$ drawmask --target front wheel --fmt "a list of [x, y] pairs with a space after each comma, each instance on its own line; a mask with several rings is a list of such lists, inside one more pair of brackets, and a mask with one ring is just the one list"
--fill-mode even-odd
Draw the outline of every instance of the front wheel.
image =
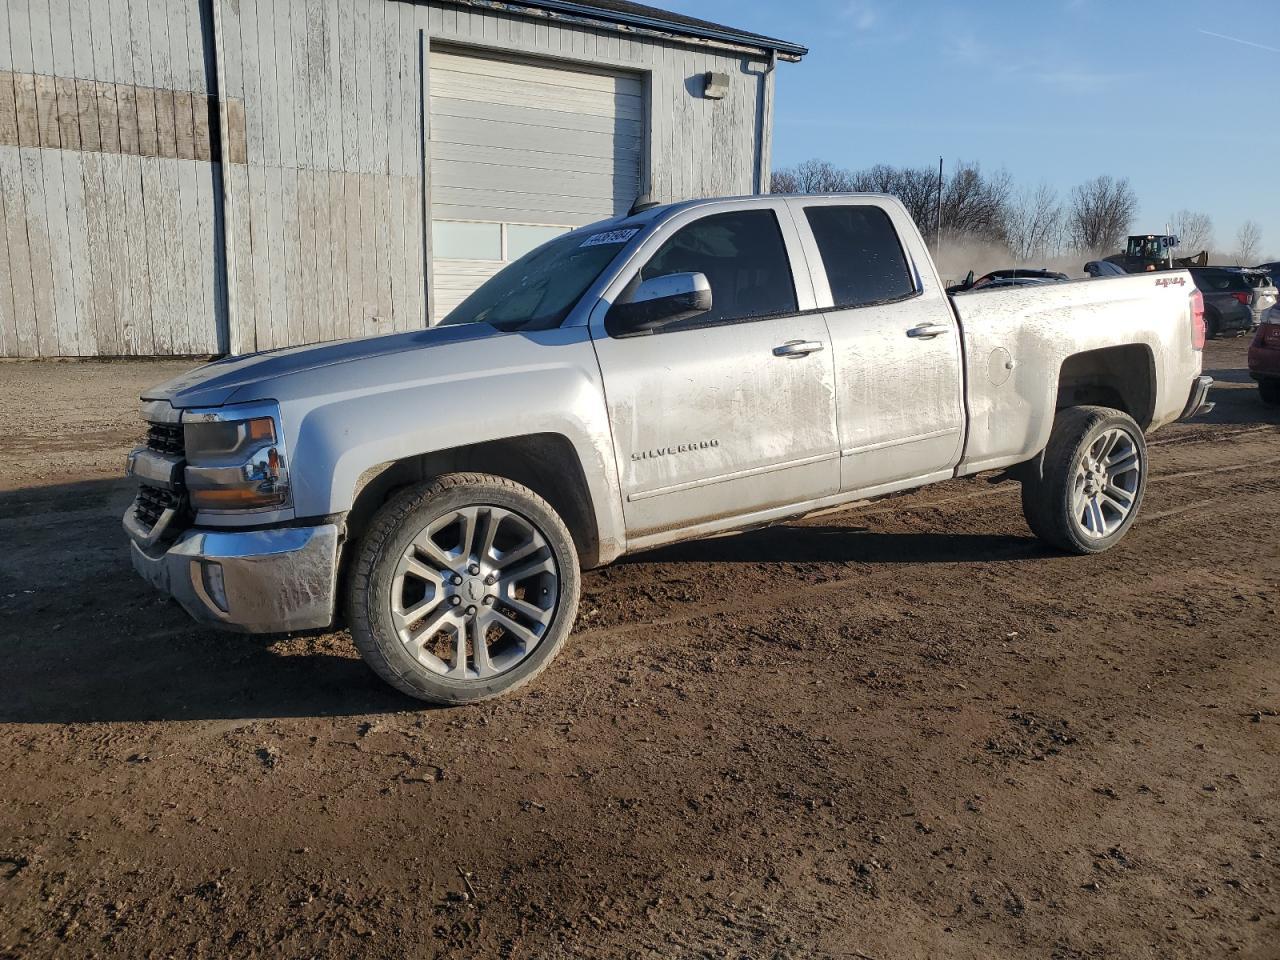
[[570, 533], [549, 504], [527, 488], [504, 478], [479, 474], [450, 474], [400, 493], [379, 511], [359, 544], [349, 585], [348, 616], [354, 641], [367, 663], [381, 678], [406, 694], [439, 705], [460, 705], [502, 695], [532, 680], [559, 653], [573, 625], [580, 591], [579, 561]]
[[1265, 404], [1272, 405], [1280, 405], [1280, 380], [1260, 380], [1259, 385], [1260, 397]]
[[1040, 539], [1069, 553], [1084, 554], [1103, 553], [1121, 540], [1137, 516], [1144, 495], [1148, 466], [1144, 432], [1132, 418], [1120, 411], [1095, 405], [1063, 409], [1057, 415], [1039, 475], [1022, 481], [1022, 506], [1029, 526]]

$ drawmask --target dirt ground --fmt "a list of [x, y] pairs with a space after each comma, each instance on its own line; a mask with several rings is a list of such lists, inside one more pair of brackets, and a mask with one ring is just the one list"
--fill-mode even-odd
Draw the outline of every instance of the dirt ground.
[[661, 550], [586, 576], [580, 625], [558, 663], [517, 697], [472, 708], [432, 712], [388, 690], [361, 664], [347, 634], [255, 639], [204, 631], [151, 592], [129, 569], [119, 520], [132, 494], [118, 473], [137, 436], [136, 393], [184, 368], [176, 364], [0, 364], [0, 957], [794, 957], [911, 958], [1280, 957], [1280, 413], [1263, 407], [1244, 371], [1245, 340], [1210, 343], [1205, 366], [1220, 382], [1212, 416], [1158, 433], [1144, 515], [1121, 547], [1096, 559], [1055, 556], [1029, 537], [1013, 485], [961, 480], [800, 524]]

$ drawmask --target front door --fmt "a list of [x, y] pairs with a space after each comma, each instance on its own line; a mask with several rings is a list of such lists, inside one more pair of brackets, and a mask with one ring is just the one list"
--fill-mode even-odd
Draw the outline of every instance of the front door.
[[701, 272], [711, 282], [712, 312], [673, 324], [646, 335], [611, 337], [602, 328], [594, 331], [613, 432], [629, 538], [660, 537], [664, 530], [697, 526], [835, 494], [839, 481], [832, 352], [823, 315], [810, 311], [802, 315], [794, 276], [805, 275], [804, 298], [813, 299], [802, 265], [793, 272], [793, 257], [802, 264], [796, 231], [784, 207], [756, 205], [692, 218], [689, 211], [652, 240], [640, 271], [642, 280], [678, 273]]

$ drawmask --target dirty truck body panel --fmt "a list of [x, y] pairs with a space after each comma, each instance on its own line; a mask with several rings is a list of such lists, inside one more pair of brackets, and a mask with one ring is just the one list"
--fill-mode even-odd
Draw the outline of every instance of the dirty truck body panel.
[[1175, 421], [1183, 412], [1189, 384], [1200, 371], [1199, 354], [1192, 350], [1191, 283], [1183, 272], [1154, 275], [1137, 275], [993, 292], [983, 297], [956, 298], [955, 304], [965, 335], [966, 375], [969, 422], [965, 453], [958, 472], [962, 475], [1018, 464], [1045, 447], [1053, 424], [1060, 373], [1068, 358], [1117, 347], [1131, 347], [1149, 363], [1155, 394], [1149, 410], [1130, 411], [1148, 431]]
[[[606, 246], [606, 264], [551, 327], [538, 329], [465, 322], [469, 300], [438, 329], [238, 358], [211, 365], [146, 394], [153, 438], [133, 461], [143, 491], [126, 519], [137, 569], [201, 620], [254, 631], [328, 626], [338, 613], [339, 572], [358, 530], [361, 495], [406, 462], [436, 463], [443, 452], [482, 447], [514, 462], [526, 437], [555, 438], [558, 463], [538, 462], [533, 476], [580, 476], [590, 558], [600, 563], [659, 544], [773, 521], [853, 500], [1033, 460], [1047, 445], [1068, 370], [1075, 397], [1118, 383], [1139, 423], [1149, 431], [1193, 411], [1188, 395], [1200, 374], [1189, 277], [1182, 271], [1003, 290], [954, 302], [947, 296], [921, 237], [898, 200], [876, 194], [820, 197], [762, 197], [680, 203], [579, 230], [558, 242], [574, 254]], [[683, 276], [710, 286], [711, 307], [652, 330], [618, 329], [615, 309], [651, 280]], [[260, 437], [251, 465], [215, 451], [206, 464], [183, 446], [213, 422]], [[256, 576], [268, 591], [300, 570], [310, 579], [295, 603], [250, 596]], [[200, 489], [225, 479], [246, 487], [249, 509], [223, 509], [220, 491]], [[236, 426], [241, 410], [253, 411], [255, 427]]]

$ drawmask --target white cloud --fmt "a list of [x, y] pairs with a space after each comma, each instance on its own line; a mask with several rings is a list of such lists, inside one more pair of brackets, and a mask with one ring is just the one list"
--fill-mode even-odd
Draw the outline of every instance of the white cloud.
[[1079, 69], [1059, 69], [1035, 72], [1032, 76], [1039, 83], [1068, 93], [1089, 94], [1120, 90], [1137, 79], [1138, 75]]
[[851, 23], [855, 30], [864, 32], [872, 29], [879, 20], [879, 14], [873, 5], [865, 0], [846, 0], [842, 13], [842, 18]]
[[1248, 46], [1274, 53], [1280, 53], [1280, 48], [1273, 47], [1252, 41], [1206, 30], [1201, 29], [1197, 32], [1207, 36]]

